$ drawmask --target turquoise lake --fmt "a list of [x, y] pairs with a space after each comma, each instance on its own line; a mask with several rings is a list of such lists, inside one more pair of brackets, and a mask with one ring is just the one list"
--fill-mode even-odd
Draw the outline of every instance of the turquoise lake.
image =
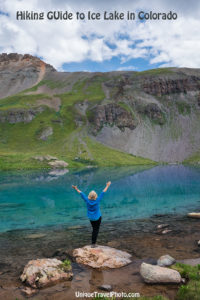
[[0, 232], [5, 232], [10, 230], [36, 228], [51, 226], [71, 226], [82, 225], [88, 223], [85, 204], [81, 197], [71, 187], [72, 184], [77, 185], [81, 190], [87, 194], [93, 189], [100, 193], [109, 179], [112, 183], [101, 203], [101, 209], [103, 220], [111, 222], [118, 220], [130, 220], [150, 217], [156, 214], [165, 214], [171, 213], [182, 214], [200, 209], [200, 167], [195, 167], [179, 165], [169, 165], [171, 166], [141, 167], [127, 167], [109, 168], [87, 169], [83, 171], [77, 170], [71, 170], [62, 176], [49, 174], [47, 171], [43, 172], [0, 172]]

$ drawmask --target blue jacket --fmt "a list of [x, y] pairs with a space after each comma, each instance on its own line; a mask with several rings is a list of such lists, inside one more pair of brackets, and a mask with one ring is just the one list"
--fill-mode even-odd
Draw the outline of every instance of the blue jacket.
[[80, 194], [83, 200], [86, 202], [87, 206], [87, 214], [88, 218], [92, 221], [98, 220], [100, 218], [101, 214], [99, 206], [100, 201], [102, 198], [105, 192], [102, 191], [100, 195], [98, 196], [96, 200], [92, 200], [88, 199], [88, 198], [82, 191]]

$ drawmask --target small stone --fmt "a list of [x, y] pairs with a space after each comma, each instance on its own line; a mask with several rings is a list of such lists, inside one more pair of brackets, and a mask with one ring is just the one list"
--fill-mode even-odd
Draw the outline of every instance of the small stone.
[[166, 248], [169, 249], [173, 249], [175, 247], [172, 245], [167, 245]]
[[172, 230], [166, 229], [162, 231], [162, 234], [167, 234], [171, 232], [172, 232]]
[[75, 225], [74, 226], [70, 226], [67, 228], [71, 230], [72, 229], [80, 229], [84, 227], [80, 225]]
[[38, 233], [39, 234], [36, 233], [34, 234], [30, 234], [25, 237], [26, 238], [33, 239], [42, 238], [46, 236], [46, 234], [44, 234], [40, 233], [42, 234]]
[[162, 267], [166, 266], [170, 266], [176, 262], [176, 260], [174, 258], [167, 254], [168, 255], [164, 255], [160, 257], [157, 261], [157, 265], [161, 266]]
[[102, 290], [107, 291], [111, 291], [112, 290], [112, 286], [110, 285], [105, 284], [105, 285], [98, 286], [99, 289]]
[[165, 228], [169, 226], [169, 224], [159, 224], [158, 226], [157, 224], [157, 229], [161, 229]]
[[37, 293], [39, 291], [37, 289], [33, 289], [29, 287], [24, 287], [26, 288], [22, 289], [22, 292], [26, 294], [27, 296], [31, 296]]

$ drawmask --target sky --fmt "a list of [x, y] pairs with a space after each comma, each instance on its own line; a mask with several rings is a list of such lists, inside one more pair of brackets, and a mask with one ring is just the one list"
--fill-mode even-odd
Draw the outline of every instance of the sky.
[[[139, 71], [161, 67], [183, 67], [200, 68], [200, 1], [194, 0], [103, 0], [67, 0], [0, 0], [0, 53], [8, 53], [15, 52], [23, 54], [28, 53], [39, 57], [60, 71], [99, 71], [103, 72], [117, 70], [130, 70]], [[176, 20], [146, 20], [142, 21], [137, 18], [133, 20], [105, 20], [101, 17], [101, 20], [76, 20], [76, 12], [83, 12], [87, 16], [88, 11], [99, 13], [103, 16], [104, 12], [124, 12], [125, 16], [128, 11], [133, 12], [137, 15], [138, 11], [161, 13], [175, 12], [178, 16]], [[44, 12], [45, 20], [16, 20], [16, 11]], [[45, 15], [50, 11], [73, 12], [73, 20], [48, 20]]]

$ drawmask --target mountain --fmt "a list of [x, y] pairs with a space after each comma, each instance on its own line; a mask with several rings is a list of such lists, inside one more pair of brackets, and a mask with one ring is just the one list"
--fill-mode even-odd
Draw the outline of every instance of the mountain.
[[0, 168], [27, 167], [34, 168], [35, 164], [33, 159], [34, 155], [43, 155], [50, 154], [69, 162], [69, 166], [96, 165], [127, 165], [159, 163], [194, 162], [200, 162], [200, 69], [176, 68], [167, 68], [150, 70], [142, 72], [124, 71], [118, 71], [105, 73], [75, 72], [57, 72], [52, 66], [45, 63], [38, 58], [27, 54], [23, 55], [12, 53], [10, 54], [0, 54]]
[[0, 99], [17, 93], [39, 83], [47, 73], [57, 71], [53, 67], [45, 63], [41, 60], [28, 54], [22, 55], [16, 53], [12, 53], [8, 54], [4, 53], [0, 55]]

